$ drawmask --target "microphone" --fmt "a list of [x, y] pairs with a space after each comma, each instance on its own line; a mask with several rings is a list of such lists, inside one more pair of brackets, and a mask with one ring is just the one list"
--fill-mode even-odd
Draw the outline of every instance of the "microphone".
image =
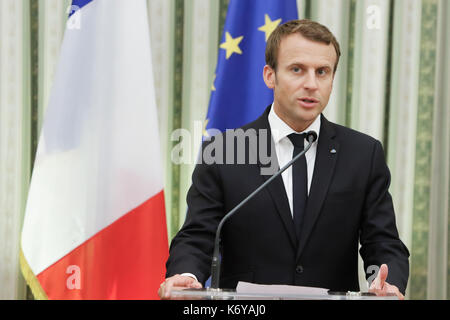
[[224, 223], [244, 205], [251, 199], [256, 195], [270, 183], [280, 175], [296, 161], [308, 151], [313, 143], [317, 140], [317, 133], [314, 131], [310, 131], [306, 133], [306, 139], [309, 143], [304, 150], [297, 155], [282, 168], [254, 191], [224, 216], [220, 222], [217, 229], [216, 234], [214, 246], [213, 257], [211, 267], [211, 289], [215, 290], [219, 290], [220, 271], [221, 263], [219, 256], [220, 235]]

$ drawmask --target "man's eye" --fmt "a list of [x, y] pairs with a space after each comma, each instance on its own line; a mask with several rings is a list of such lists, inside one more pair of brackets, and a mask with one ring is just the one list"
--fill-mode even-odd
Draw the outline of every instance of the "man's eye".
[[327, 74], [327, 71], [324, 69], [319, 69], [318, 72], [319, 75], [323, 75], [322, 76]]
[[297, 73], [298, 72], [300, 72], [300, 68], [296, 67], [295, 66], [292, 70]]

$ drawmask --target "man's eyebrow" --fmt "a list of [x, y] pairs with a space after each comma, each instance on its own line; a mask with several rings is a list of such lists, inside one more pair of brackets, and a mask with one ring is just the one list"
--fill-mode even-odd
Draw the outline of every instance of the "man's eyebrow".
[[329, 70], [333, 69], [330, 65], [324, 65], [317, 68], [318, 69], [331, 69]]
[[298, 62], [294, 62], [290, 64], [289, 63], [288, 67], [298, 66], [301, 67], [305, 67], [305, 64]]
[[[333, 67], [331, 65], [327, 64], [322, 64], [324, 65], [320, 65], [314, 69], [333, 69]], [[303, 63], [299, 62], [294, 62], [290, 64], [289, 63], [288, 67], [298, 66], [300, 67], [304, 67], [307, 66]]]

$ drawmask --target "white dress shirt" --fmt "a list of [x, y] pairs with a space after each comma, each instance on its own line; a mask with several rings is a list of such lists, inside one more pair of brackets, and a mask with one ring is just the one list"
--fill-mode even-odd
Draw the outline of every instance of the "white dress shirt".
[[[289, 135], [296, 132], [288, 125], [276, 114], [272, 104], [272, 107], [269, 113], [268, 118], [272, 136], [275, 145], [275, 149], [279, 166], [281, 168], [289, 162], [292, 158], [294, 147], [288, 136]], [[318, 138], [306, 153], [308, 192], [308, 196], [310, 190], [314, 169]], [[292, 165], [282, 173], [282, 176], [291, 211], [293, 215], [293, 190]], [[316, 132], [319, 138], [321, 121], [320, 114], [310, 126], [298, 134], [312, 130]], [[304, 145], [306, 147], [308, 143], [305, 138]]]
[[[294, 147], [292, 143], [287, 136], [292, 133], [296, 132], [280, 118], [275, 112], [272, 103], [272, 106], [268, 116], [268, 120], [272, 137], [274, 141], [278, 163], [281, 168], [289, 162], [292, 158]], [[305, 154], [307, 163], [308, 195], [309, 193], [314, 169], [317, 147], [318, 137], [317, 139]], [[292, 165], [282, 173], [282, 177], [288, 199], [291, 212], [293, 216], [293, 192]], [[310, 126], [300, 133], [307, 132], [311, 130], [315, 131], [319, 138], [321, 120], [319, 115]], [[182, 276], [189, 276], [197, 280], [196, 276], [190, 273], [183, 273]], [[308, 143], [305, 138], [304, 144], [305, 148]]]

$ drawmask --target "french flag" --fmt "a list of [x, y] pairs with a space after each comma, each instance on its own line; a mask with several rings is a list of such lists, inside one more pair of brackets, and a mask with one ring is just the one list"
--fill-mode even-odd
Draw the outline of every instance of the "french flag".
[[39, 141], [27, 202], [21, 241], [21, 269], [36, 298], [61, 299], [157, 299], [157, 290], [165, 275], [165, 262], [168, 256], [168, 244], [164, 200], [162, 164], [154, 86], [146, 0], [74, 0], [65, 33], [56, 74]]

